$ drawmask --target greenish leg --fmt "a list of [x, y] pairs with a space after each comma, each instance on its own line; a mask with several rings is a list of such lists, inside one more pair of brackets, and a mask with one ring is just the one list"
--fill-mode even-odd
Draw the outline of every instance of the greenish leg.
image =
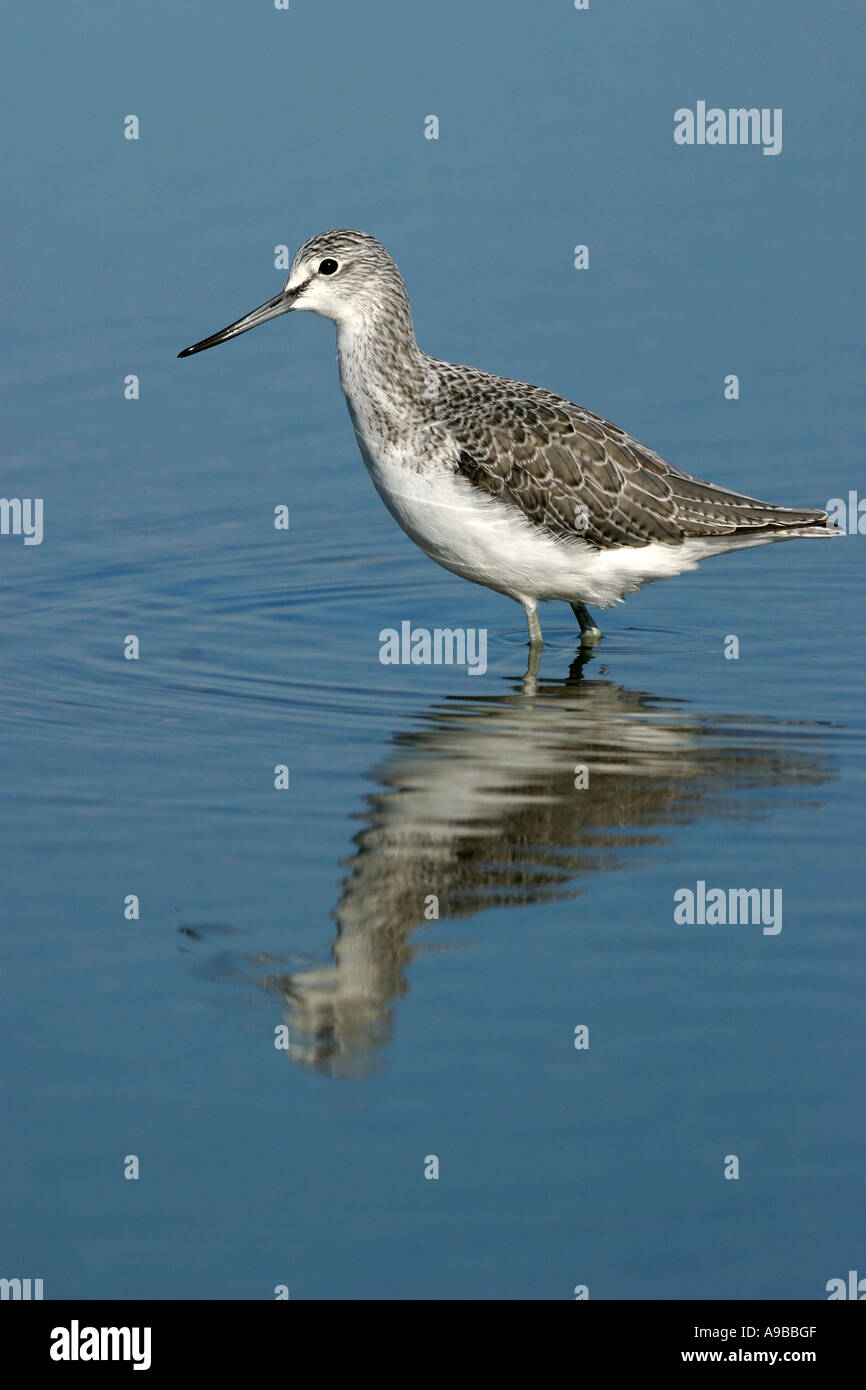
[[542, 645], [543, 641], [542, 632], [535, 605], [530, 608], [527, 604], [524, 604], [525, 613], [527, 621], [530, 646]]
[[580, 626], [582, 642], [597, 643], [602, 637], [601, 631], [595, 623], [586, 607], [579, 603], [572, 603], [572, 608]]
[[539, 674], [542, 655], [542, 644], [538, 643], [529, 647], [528, 652], [527, 667], [524, 677], [524, 686], [528, 694], [532, 693], [535, 687], [535, 683]]

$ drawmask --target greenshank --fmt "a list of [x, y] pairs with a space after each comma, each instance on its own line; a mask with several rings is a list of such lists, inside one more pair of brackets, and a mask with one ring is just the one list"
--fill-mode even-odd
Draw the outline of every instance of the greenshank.
[[464, 578], [489, 587], [523, 604], [531, 647], [542, 642], [538, 603], [562, 599], [571, 605], [586, 644], [601, 637], [588, 606], [610, 607], [648, 582], [695, 568], [702, 559], [731, 550], [797, 537], [826, 537], [840, 532], [829, 525], [826, 510], [783, 508], [687, 475], [609, 421], [547, 390], [427, 356], [416, 343], [406, 288], [392, 256], [372, 236], [353, 230], [335, 230], [313, 236], [297, 251], [284, 290], [257, 309], [179, 354], [182, 358], [213, 347], [289, 311], [310, 310], [336, 323], [340, 378], [361, 453], [378, 493], [401, 527], [436, 562]]

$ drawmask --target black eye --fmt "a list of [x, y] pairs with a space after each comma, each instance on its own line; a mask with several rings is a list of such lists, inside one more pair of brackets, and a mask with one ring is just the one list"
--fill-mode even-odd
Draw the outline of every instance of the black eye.
[[338, 270], [338, 262], [330, 257], [322, 261], [319, 266], [319, 273], [326, 275], [332, 275]]

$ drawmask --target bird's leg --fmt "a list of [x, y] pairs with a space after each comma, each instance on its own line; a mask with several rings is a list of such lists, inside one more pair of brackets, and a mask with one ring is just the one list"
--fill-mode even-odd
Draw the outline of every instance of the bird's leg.
[[600, 640], [602, 635], [600, 630], [593, 620], [588, 610], [583, 604], [572, 602], [571, 606], [580, 626], [582, 642], [591, 643], [596, 643]]
[[536, 680], [539, 674], [542, 654], [542, 642], [530, 646], [528, 652], [527, 667], [524, 677], [524, 688], [527, 693], [535, 693]]
[[523, 603], [528, 627], [529, 641], [531, 647], [542, 644], [543, 640], [541, 628], [537, 613], [536, 603], [529, 601]]

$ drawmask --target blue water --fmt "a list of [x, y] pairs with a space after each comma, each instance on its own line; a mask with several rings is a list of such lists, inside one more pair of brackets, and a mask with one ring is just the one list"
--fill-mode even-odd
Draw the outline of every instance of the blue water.
[[[6, 1033], [0, 1094], [1, 1276], [43, 1278], [46, 1297], [268, 1298], [283, 1284], [293, 1299], [569, 1299], [579, 1284], [594, 1298], [824, 1298], [826, 1280], [863, 1267], [863, 1086], [864, 538], [792, 543], [730, 556], [643, 592], [603, 618], [604, 644], [582, 664], [568, 607], [548, 607], [540, 677], [526, 682], [525, 622], [517, 605], [437, 569], [396, 529], [365, 476], [338, 387], [331, 324], [295, 315], [187, 362], [175, 353], [276, 293], [275, 249], [330, 226], [361, 226], [390, 247], [408, 283], [421, 345], [438, 355], [547, 385], [608, 416], [693, 473], [792, 506], [863, 494], [863, 405], [862, 11], [852, 4], [641, 5], [350, 3], [89, 5], [85, 11], [49, 0], [7, 21], [3, 496], [44, 498], [43, 544], [0, 536], [4, 636], [0, 648], [0, 977]], [[701, 101], [784, 109], [783, 152], [674, 145], [673, 110]], [[379, 663], [379, 631], [414, 626], [487, 628], [488, 672]], [[697, 885], [782, 889], [783, 926], [677, 924], [673, 894]], [[574, 245], [590, 246], [590, 269], [573, 269]], [[140, 140], [122, 138], [126, 115], [139, 115]], [[740, 399], [724, 400], [727, 374], [740, 376]], [[140, 377], [140, 400], [123, 399], [128, 374]], [[291, 509], [289, 531], [273, 529], [278, 504]], [[290, 789], [274, 790], [276, 765], [289, 767]]]

